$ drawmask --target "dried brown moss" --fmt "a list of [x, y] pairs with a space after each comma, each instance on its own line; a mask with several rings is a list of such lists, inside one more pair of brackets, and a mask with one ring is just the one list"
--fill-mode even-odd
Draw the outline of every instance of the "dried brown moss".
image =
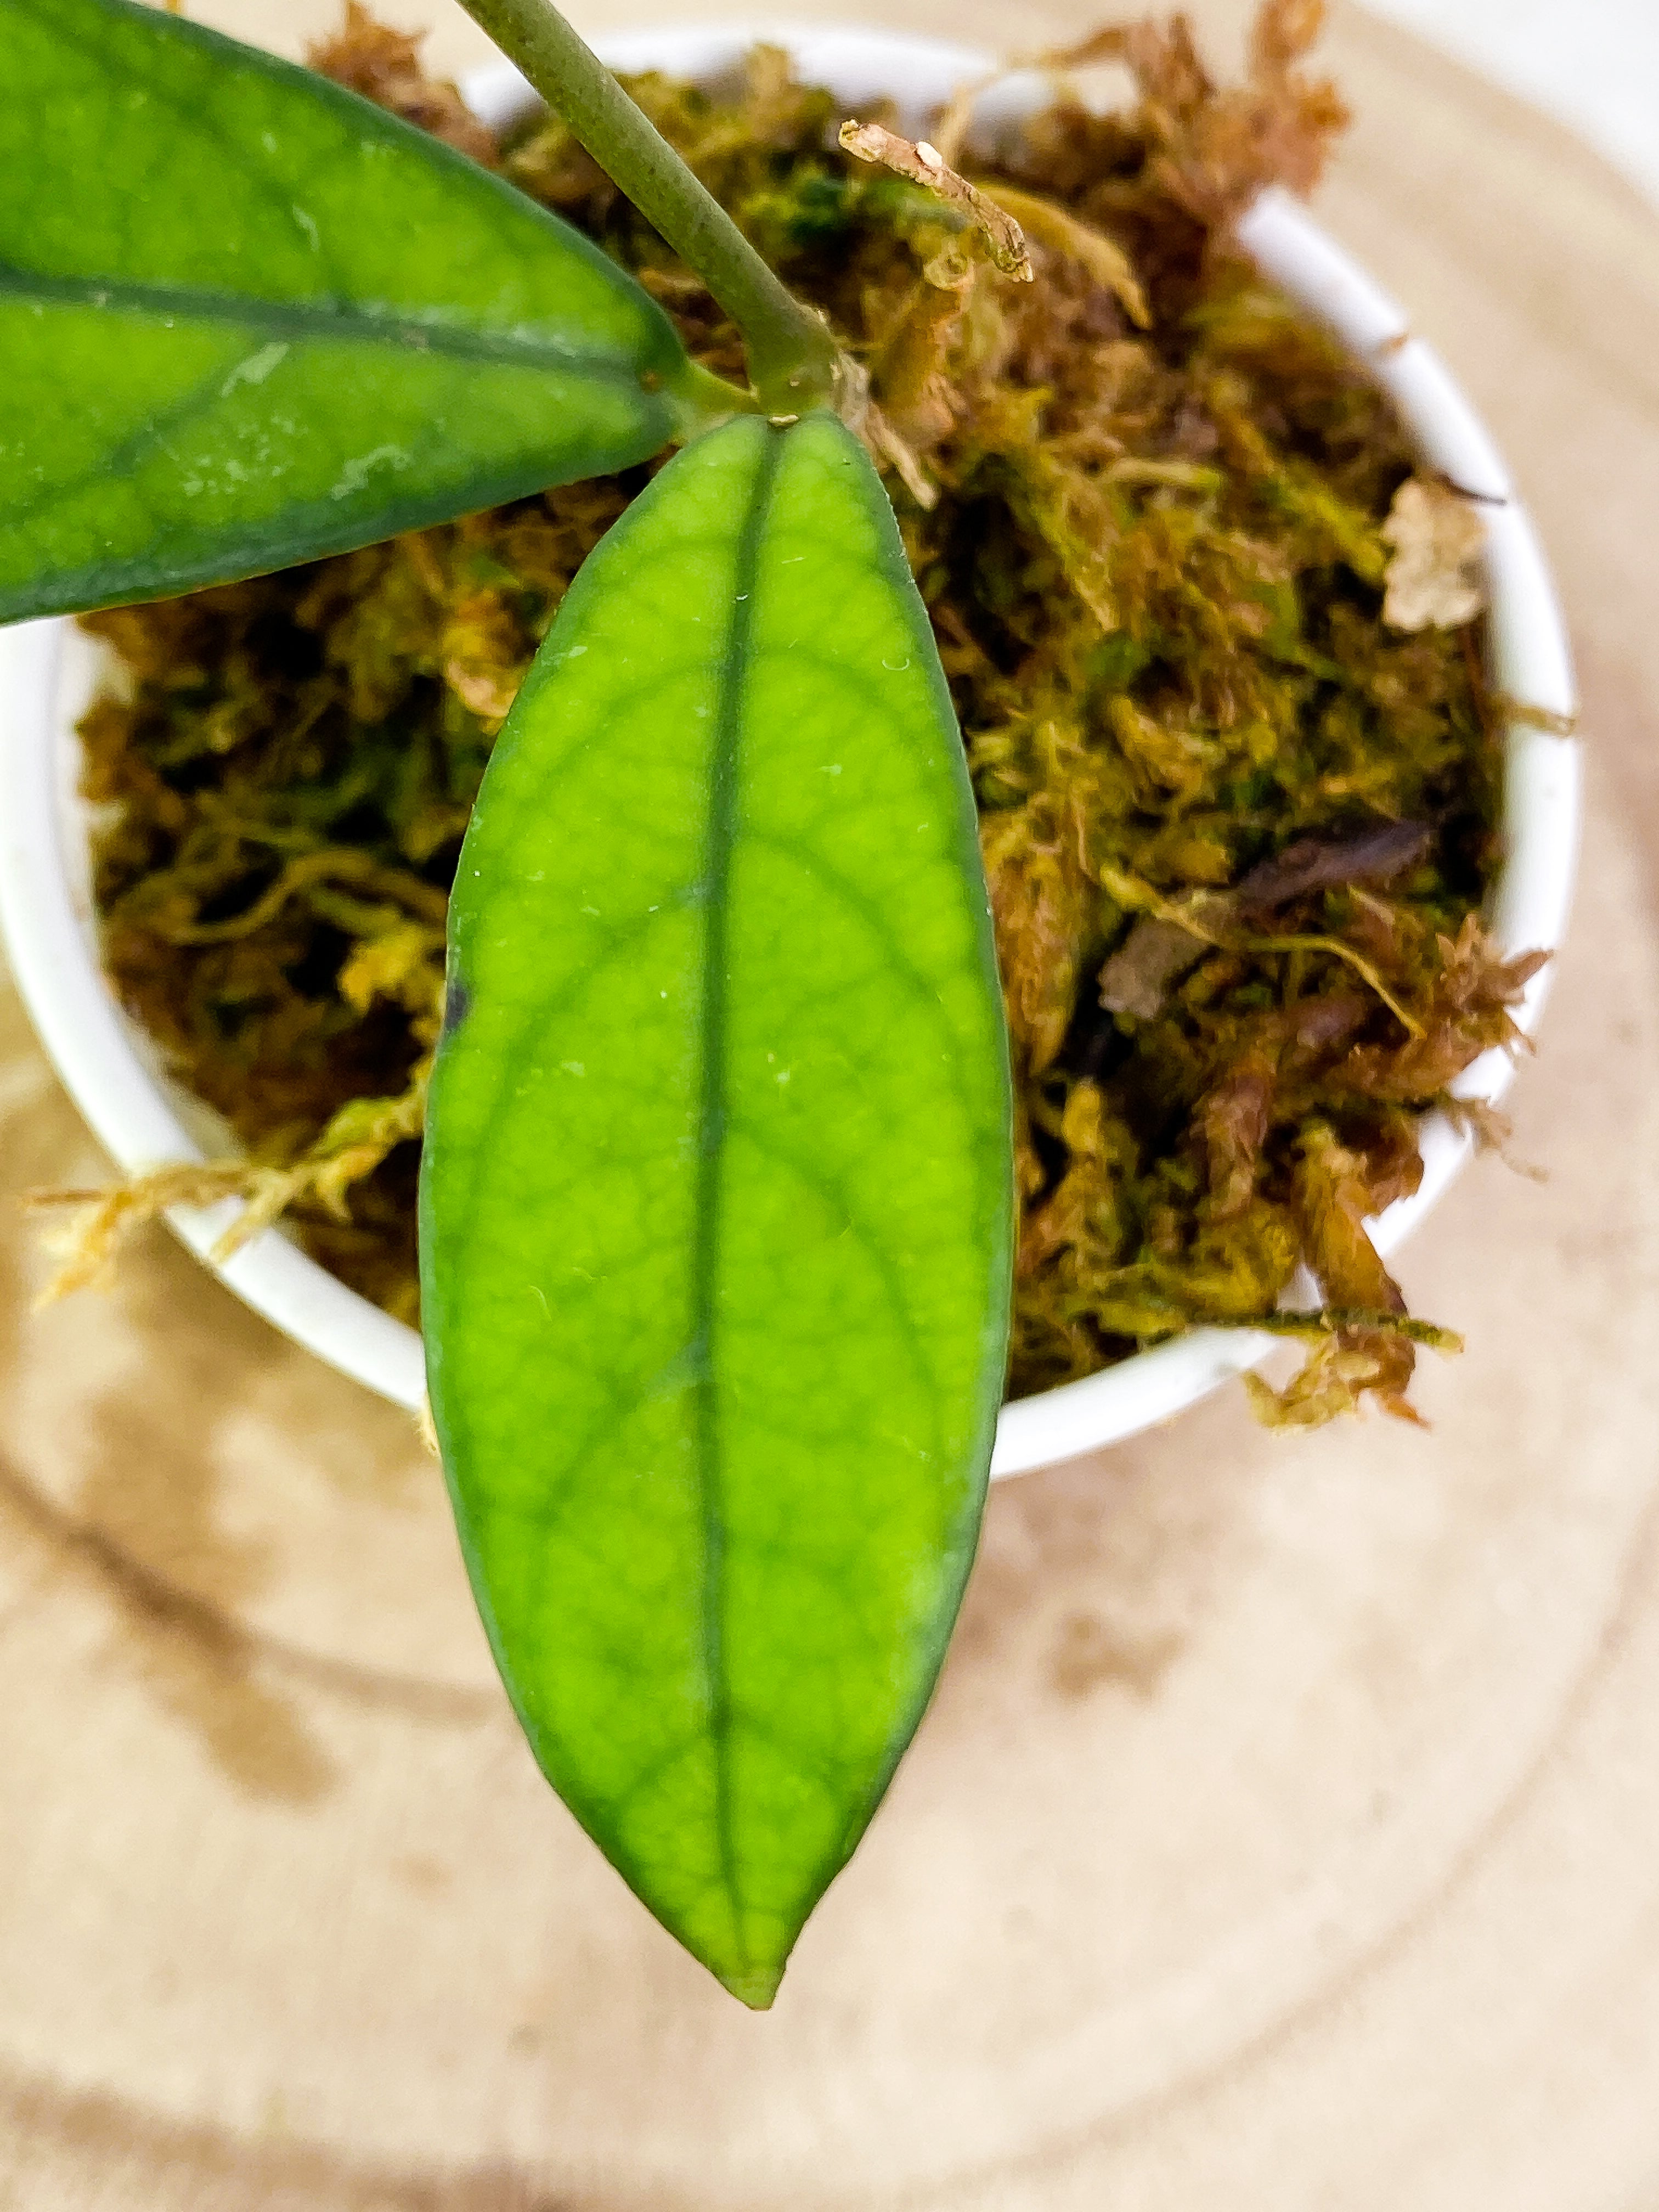
[[[1264, 9], [1248, 85], [1217, 91], [1179, 23], [1106, 31], [1073, 58], [1127, 62], [1139, 101], [1107, 116], [1064, 98], [970, 176], [1020, 219], [1037, 281], [999, 275], [963, 210], [834, 150], [837, 105], [763, 49], [728, 95], [645, 76], [632, 91], [794, 289], [822, 306], [872, 378], [872, 427], [961, 713], [978, 801], [1017, 1062], [1022, 1228], [1011, 1389], [1018, 1395], [1084, 1375], [1193, 1322], [1269, 1317], [1304, 1262], [1331, 1310], [1302, 1378], [1261, 1407], [1275, 1420], [1323, 1419], [1368, 1390], [1401, 1413], [1418, 1337], [1361, 1224], [1419, 1176], [1413, 1121], [1481, 1050], [1514, 1041], [1509, 1010], [1533, 964], [1498, 960], [1474, 918], [1498, 860], [1498, 757], [1474, 629], [1385, 625], [1390, 516], [1413, 457], [1378, 388], [1229, 245], [1228, 225], [1264, 181], [1312, 182], [1342, 110], [1300, 64], [1321, 12], [1312, 0]], [[491, 738], [576, 567], [647, 474], [635, 471], [286, 574], [91, 620], [129, 667], [131, 695], [88, 716], [88, 791], [119, 808], [96, 858], [109, 963], [126, 1002], [277, 1187], [316, 1256], [395, 1313], [414, 1316], [414, 1129], [440, 998], [443, 898]], [[555, 122], [500, 153], [507, 175], [592, 234], [667, 306], [700, 359], [740, 375], [741, 343], [708, 296]], [[454, 104], [415, 76], [412, 53], [358, 13], [319, 60], [344, 80], [455, 136]]]

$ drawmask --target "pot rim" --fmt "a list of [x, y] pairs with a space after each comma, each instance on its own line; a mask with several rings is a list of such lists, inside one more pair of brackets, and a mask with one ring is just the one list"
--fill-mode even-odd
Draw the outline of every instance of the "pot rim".
[[[124, 1172], [204, 1156], [200, 1113], [166, 1079], [155, 1048], [118, 1007], [99, 963], [85, 851], [88, 812], [76, 793], [77, 749], [62, 696], [92, 669], [91, 645], [70, 621], [54, 618], [0, 630], [0, 933], [21, 996], [58, 1073], [97, 1136]], [[1264, 192], [1239, 228], [1241, 238], [1267, 275], [1340, 337], [1392, 396], [1427, 463], [1480, 500], [1486, 527], [1489, 659], [1496, 691], [1550, 718], [1574, 719], [1577, 702], [1565, 624], [1546, 562], [1496, 447], [1460, 389], [1392, 299], [1282, 191]], [[927, 112], [994, 64], [982, 51], [918, 35], [759, 20], [624, 32], [595, 42], [611, 66], [716, 79], [759, 40], [787, 46], [803, 75], [830, 84], [850, 106], [899, 88], [902, 115], [919, 129]], [[1116, 1442], [1171, 1418], [1268, 1355], [1279, 1340], [1261, 1332], [1199, 1328], [1094, 1375], [1002, 1407], [991, 1477], [1008, 1477]], [[1488, 926], [1505, 952], [1559, 948], [1571, 906], [1579, 838], [1581, 757], [1575, 741], [1515, 719], [1506, 731], [1503, 822], [1510, 848], [1487, 906]], [[215, 1270], [230, 1289], [291, 1337], [367, 1387], [413, 1411], [425, 1400], [424, 1353], [419, 1334], [349, 1290], [277, 1231], [266, 1231]], [[1423, 1182], [1370, 1224], [1385, 1258], [1419, 1226], [1466, 1164], [1474, 1143], [1437, 1109], [1419, 1122]], [[534, 98], [521, 76], [505, 62], [472, 74], [463, 89], [484, 121], [500, 124], [524, 112]], [[1024, 71], [1002, 81], [979, 105], [980, 128], [994, 131], [1049, 96], [1048, 78]], [[232, 1202], [171, 1212], [172, 1227], [204, 1261], [240, 1209]], [[1490, 1051], [1451, 1085], [1455, 1097], [1497, 1104], [1514, 1076], [1512, 1056]], [[1516, 1018], [1527, 1035], [1535, 1030], [1553, 975], [1548, 963], [1528, 986]]]

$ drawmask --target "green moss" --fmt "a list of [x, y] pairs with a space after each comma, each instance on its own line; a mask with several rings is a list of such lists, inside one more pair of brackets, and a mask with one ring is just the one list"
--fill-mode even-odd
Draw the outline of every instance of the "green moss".
[[[1418, 1176], [1412, 1121], [1479, 1052], [1513, 1037], [1508, 1010], [1529, 967], [1497, 962], [1473, 919], [1497, 863], [1499, 761], [1473, 629], [1393, 632], [1382, 623], [1385, 519], [1413, 459], [1379, 389], [1229, 246], [1226, 223], [1268, 174], [1306, 180], [1340, 111], [1264, 33], [1252, 83], [1224, 94], [1192, 77], [1182, 37], [1139, 27], [1124, 49], [1143, 82], [1139, 107], [1104, 119], [1061, 103], [976, 179], [1065, 215], [1028, 225], [1038, 281], [1014, 287], [974, 254], [957, 214], [904, 181], [825, 153], [838, 111], [763, 51], [729, 97], [647, 76], [633, 92], [793, 287], [821, 306], [872, 375], [872, 426], [954, 689], [976, 788], [1018, 1066], [1023, 1230], [1011, 1389], [1016, 1395], [1080, 1376], [1193, 1322], [1268, 1317], [1304, 1261], [1339, 1316], [1273, 1419], [1321, 1419], [1370, 1389], [1401, 1412], [1417, 1330], [1358, 1224]], [[493, 734], [575, 568], [646, 477], [570, 488], [366, 552], [173, 603], [91, 618], [128, 664], [130, 690], [87, 718], [88, 790], [119, 809], [96, 854], [108, 963], [127, 1004], [283, 1188], [316, 1256], [396, 1314], [416, 1317], [413, 1200], [421, 1091], [439, 1011], [443, 896]], [[504, 149], [505, 173], [587, 229], [666, 303], [700, 359], [740, 375], [741, 344], [713, 302], [554, 122]]]

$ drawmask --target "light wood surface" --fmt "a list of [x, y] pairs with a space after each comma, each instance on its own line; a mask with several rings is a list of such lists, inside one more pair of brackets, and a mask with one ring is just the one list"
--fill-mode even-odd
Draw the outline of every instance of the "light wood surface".
[[[1477, 1165], [1404, 1261], [1413, 1305], [1468, 1334], [1466, 1357], [1423, 1376], [1427, 1437], [1375, 1419], [1286, 1442], [1254, 1430], [1235, 1392], [1132, 1446], [1001, 1488], [940, 1697], [872, 1836], [806, 1935], [772, 2016], [742, 2014], [649, 1924], [540, 1784], [493, 1682], [433, 1471], [398, 1417], [289, 1349], [158, 1236], [107, 1300], [28, 1312], [40, 1267], [14, 1217], [0, 1244], [0, 2206], [40, 2212], [1644, 2212], [1659, 2200], [1659, 221], [1571, 140], [1391, 30], [1345, 13], [1331, 50], [1362, 118], [1321, 207], [1447, 355], [1504, 443], [1560, 569], [1583, 659], [1592, 801], [1582, 902], [1537, 1058], [1517, 1087], [1516, 1149], [1547, 1182]], [[0, 1180], [13, 1188], [96, 1175], [96, 1153], [0, 994]], [[996, 42], [1009, 20], [983, 0], [902, 0], [880, 17]], [[222, 0], [201, 15], [284, 45], [333, 7]], [[1023, 45], [1079, 27], [1071, 5], [1022, 9]], [[452, 66], [477, 49], [458, 10], [432, 9]]]

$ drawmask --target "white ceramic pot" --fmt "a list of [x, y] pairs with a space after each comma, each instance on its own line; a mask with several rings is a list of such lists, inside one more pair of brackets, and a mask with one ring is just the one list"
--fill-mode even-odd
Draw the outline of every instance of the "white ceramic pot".
[[[0, 926], [15, 976], [43, 1042], [91, 1127], [125, 1171], [204, 1156], [204, 1116], [166, 1080], [152, 1048], [118, 1009], [100, 970], [88, 884], [87, 811], [76, 795], [78, 747], [73, 731], [98, 676], [96, 649], [70, 623], [52, 620], [0, 631]], [[1269, 191], [1246, 219], [1243, 239], [1267, 273], [1338, 335], [1391, 393], [1427, 462], [1486, 500], [1492, 682], [1501, 695], [1563, 717], [1577, 711], [1568, 645], [1548, 573], [1498, 453], [1462, 393], [1396, 306], [1285, 195]], [[788, 46], [805, 78], [830, 85], [850, 113], [884, 93], [897, 98], [913, 130], [963, 82], [988, 73], [987, 57], [974, 50], [875, 31], [749, 24], [710, 30], [654, 30], [606, 39], [600, 50], [611, 66], [716, 80], [761, 36]], [[1172, 1416], [1267, 1355], [1274, 1340], [1259, 1334], [1200, 1328], [1098, 1375], [1004, 1407], [992, 1474], [1009, 1476], [1121, 1438]], [[1518, 723], [1508, 733], [1504, 816], [1508, 854], [1487, 920], [1506, 952], [1558, 946], [1568, 917], [1578, 837], [1580, 771], [1575, 744]], [[423, 1399], [421, 1339], [337, 1281], [280, 1233], [266, 1232], [219, 1269], [228, 1287], [293, 1338], [372, 1389], [412, 1409]], [[1422, 1123], [1422, 1187], [1372, 1224], [1380, 1251], [1391, 1255], [1438, 1200], [1468, 1158], [1471, 1146], [1437, 1113]], [[472, 80], [467, 94], [487, 121], [503, 122], [525, 111], [529, 93], [516, 72], [502, 65]], [[1009, 79], [981, 106], [981, 125], [991, 131], [1048, 96], [1042, 79]], [[1461, 1096], [1496, 1103], [1513, 1073], [1509, 1056], [1493, 1052], [1474, 1065], [1455, 1086]], [[231, 1205], [173, 1215], [176, 1231], [204, 1257], [236, 1211]], [[1530, 1031], [1550, 984], [1547, 965], [1529, 985], [1518, 1019]]]

